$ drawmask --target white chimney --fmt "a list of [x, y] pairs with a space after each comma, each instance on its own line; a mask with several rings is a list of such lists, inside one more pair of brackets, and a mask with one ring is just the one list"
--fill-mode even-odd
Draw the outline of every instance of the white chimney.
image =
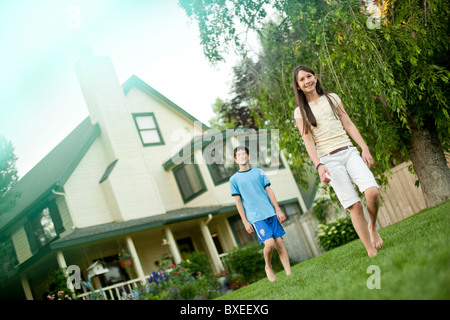
[[164, 213], [164, 209], [159, 198], [159, 192], [147, 168], [137, 130], [131, 112], [127, 109], [126, 98], [115, 71], [111, 58], [94, 56], [90, 47], [83, 47], [82, 55], [75, 67], [79, 81], [89, 112], [92, 123], [99, 123], [102, 132], [100, 138], [109, 164], [118, 158], [118, 161], [108, 179], [103, 182], [107, 184], [108, 199], [113, 193], [114, 199], [109, 201], [113, 207], [113, 211], [120, 211], [119, 218], [117, 213], [113, 214], [118, 219], [128, 220]]

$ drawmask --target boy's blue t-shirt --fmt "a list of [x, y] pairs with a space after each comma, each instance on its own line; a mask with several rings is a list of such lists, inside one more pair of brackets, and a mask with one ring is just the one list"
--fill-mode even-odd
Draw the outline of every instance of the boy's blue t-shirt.
[[231, 196], [240, 195], [241, 197], [247, 219], [252, 224], [258, 221], [264, 220], [272, 216], [276, 215], [275, 210], [264, 188], [270, 185], [270, 181], [261, 169], [257, 168], [251, 168], [250, 170], [241, 172], [239, 171], [234, 174], [230, 179]]

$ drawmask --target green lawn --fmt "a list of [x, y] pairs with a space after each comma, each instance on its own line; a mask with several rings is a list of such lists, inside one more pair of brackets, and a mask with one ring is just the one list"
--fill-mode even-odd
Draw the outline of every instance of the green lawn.
[[[450, 200], [433, 208], [424, 210], [409, 218], [381, 230], [380, 234], [384, 241], [384, 245], [379, 251], [377, 256], [371, 259], [367, 257], [365, 249], [359, 239], [323, 254], [293, 266], [291, 276], [287, 277], [283, 271], [277, 274], [278, 280], [271, 284], [266, 278], [219, 298], [221, 299], [236, 300], [252, 300], [337, 299], [450, 299]], [[367, 273], [367, 268], [372, 265], [379, 266], [381, 289], [368, 289], [367, 280], [374, 273]]]

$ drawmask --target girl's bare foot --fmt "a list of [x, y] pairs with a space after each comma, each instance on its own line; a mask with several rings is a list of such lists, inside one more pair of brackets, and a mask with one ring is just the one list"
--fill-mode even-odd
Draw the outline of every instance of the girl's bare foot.
[[371, 241], [373, 245], [377, 250], [381, 248], [383, 244], [383, 241], [378, 232], [376, 228], [369, 225], [369, 230]]

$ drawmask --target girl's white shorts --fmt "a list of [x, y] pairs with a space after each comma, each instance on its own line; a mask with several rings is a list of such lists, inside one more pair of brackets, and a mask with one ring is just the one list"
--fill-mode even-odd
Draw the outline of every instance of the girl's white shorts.
[[360, 201], [359, 197], [352, 182], [358, 186], [360, 192], [362, 193], [370, 187], [379, 187], [372, 173], [361, 157], [359, 152], [355, 146], [353, 146], [348, 149], [320, 158], [320, 162], [324, 164], [328, 169], [330, 173], [330, 184], [333, 188], [342, 206], [346, 209], [352, 205]]

